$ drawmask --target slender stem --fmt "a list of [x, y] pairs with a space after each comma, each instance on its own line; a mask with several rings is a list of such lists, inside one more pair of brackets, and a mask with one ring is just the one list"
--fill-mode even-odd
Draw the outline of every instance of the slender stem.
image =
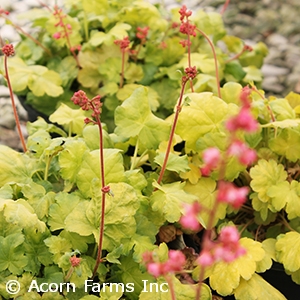
[[167, 275], [166, 277], [165, 275], [165, 279], [167, 282], [170, 290], [171, 296], [171, 300], [176, 300], [176, 296], [174, 287], [173, 282], [171, 277]]
[[164, 160], [159, 176], [158, 181], [157, 179], [158, 184], [160, 184], [162, 180], [167, 165], [168, 159], [170, 153], [174, 135], [180, 111], [181, 111], [183, 98], [185, 86], [187, 82], [187, 80], [183, 80], [181, 90], [180, 97], [178, 103], [176, 107], [176, 110], [169, 138], [165, 156]]
[[96, 263], [93, 272], [93, 277], [95, 277], [98, 268], [101, 261], [102, 249], [103, 244], [104, 228], [105, 208], [105, 198], [106, 194], [103, 189], [104, 189], [105, 185], [105, 176], [104, 161], [103, 140], [103, 136], [101, 120], [100, 121], [99, 115], [96, 115], [96, 122], [98, 126], [100, 137], [99, 145], [100, 147], [99, 151], [100, 163], [100, 170], [102, 193], [101, 214], [100, 228], [99, 237], [99, 244], [97, 254]]
[[230, 2], [230, 0], [226, 0], [224, 5], [223, 6], [221, 11], [220, 14], [223, 15], [227, 8]]
[[63, 21], [62, 17], [60, 16], [61, 21], [63, 25], [63, 28], [65, 36], [68, 46], [69, 49], [73, 56], [76, 61], [76, 63], [78, 67], [79, 68], [80, 68], [80, 64], [77, 56], [75, 52], [72, 48], [71, 41], [70, 43], [69, 33], [67, 29], [66, 25]]
[[2, 17], [10, 23], [13, 27], [19, 31], [24, 35], [30, 39], [37, 45], [41, 47], [49, 56], [52, 56], [52, 53], [43, 45], [31, 35], [26, 32], [19, 26], [15, 24], [8, 18], [2, 14], [1, 15]]
[[[191, 68], [191, 47], [190, 36], [189, 31], [187, 35], [188, 41], [188, 67]], [[192, 92], [194, 92], [194, 89], [192, 80], [190, 80], [190, 87]], [[187, 21], [188, 23], [188, 20]]]
[[15, 120], [17, 129], [21, 142], [24, 153], [25, 151], [26, 153], [27, 149], [24, 137], [22, 132], [20, 123], [19, 118], [17, 112], [16, 106], [14, 98], [14, 93], [13, 95], [12, 87], [9, 76], [8, 69], [8, 61], [7, 63], [8, 58], [5, 54], [4, 56], [4, 60], [5, 76], [9, 90], [12, 106]]
[[215, 64], [215, 69], [217, 85], [218, 97], [221, 98], [220, 80], [219, 75], [218, 64], [217, 57], [214, 45], [209, 37], [201, 30], [197, 28], [196, 29], [197, 31], [202, 34], [209, 44], [212, 50]]
[[125, 49], [122, 49], [122, 59], [121, 72], [120, 81], [119, 88], [121, 89], [123, 87], [124, 81], [124, 76], [125, 60]]

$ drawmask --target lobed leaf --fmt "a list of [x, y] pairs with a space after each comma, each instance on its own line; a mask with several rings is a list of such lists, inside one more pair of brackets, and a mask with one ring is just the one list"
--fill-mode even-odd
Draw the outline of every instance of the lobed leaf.
[[167, 122], [153, 115], [150, 108], [148, 89], [144, 87], [139, 87], [133, 92], [131, 96], [124, 101], [115, 111], [115, 120], [116, 126], [115, 133], [118, 135], [128, 139], [132, 137], [137, 137], [140, 147], [144, 149], [157, 149], [160, 142], [167, 140], [169, 136], [170, 125]]

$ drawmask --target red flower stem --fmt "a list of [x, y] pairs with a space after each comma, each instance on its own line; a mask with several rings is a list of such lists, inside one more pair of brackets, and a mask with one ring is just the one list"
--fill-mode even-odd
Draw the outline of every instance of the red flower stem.
[[[266, 106], [270, 114], [270, 116], [273, 123], [274, 121], [275, 123], [276, 119], [271, 108], [269, 104], [266, 105]], [[263, 94], [260, 93], [258, 89], [254, 86], [252, 86], [252, 90], [256, 92], [262, 99], [262, 100], [266, 100], [266, 99]]]
[[186, 79], [182, 81], [182, 84], [180, 96], [178, 103], [176, 107], [176, 110], [172, 126], [168, 143], [164, 160], [159, 176], [157, 183], [160, 184], [164, 175], [166, 168], [168, 160], [168, 158], [170, 153], [174, 135], [175, 134], [175, 130], [177, 123], [180, 111], [181, 111], [183, 98], [185, 86], [188, 80], [189, 79]]
[[226, 0], [224, 5], [223, 6], [221, 11], [220, 14], [223, 15], [227, 8], [230, 2], [230, 0]]
[[176, 296], [174, 287], [172, 279], [167, 275], [166, 274], [165, 279], [167, 282], [170, 290], [171, 296], [171, 300], [176, 300]]
[[98, 268], [101, 261], [102, 249], [103, 244], [104, 228], [105, 208], [105, 199], [106, 193], [102, 190], [105, 186], [105, 177], [104, 162], [103, 141], [103, 136], [101, 120], [100, 121], [99, 115], [96, 115], [96, 122], [99, 130], [100, 138], [99, 144], [100, 148], [99, 150], [100, 162], [100, 170], [102, 193], [101, 214], [100, 229], [99, 238], [99, 242], [97, 254], [96, 263], [93, 272], [93, 279], [95, 276]]
[[209, 44], [212, 50], [215, 64], [215, 69], [217, 85], [218, 97], [221, 98], [220, 80], [219, 77], [218, 64], [217, 57], [214, 45], [208, 36], [201, 30], [197, 28], [195, 29], [201, 34], [202, 34]]
[[4, 54], [4, 59], [5, 77], [9, 90], [12, 106], [15, 120], [17, 128], [18, 133], [20, 138], [23, 150], [25, 153], [27, 150], [27, 149], [25, 141], [21, 128], [19, 118], [18, 116], [13, 93], [11, 84], [8, 71], [8, 65], [7, 61], [8, 57], [5, 55]]
[[230, 58], [224, 62], [226, 64], [230, 62], [239, 58], [243, 53], [247, 51], [247, 50], [244, 46], [240, 53], [237, 54]]
[[49, 56], [52, 56], [52, 53], [44, 46], [37, 40], [32, 36], [26, 32], [19, 26], [15, 24], [8, 18], [2, 14], [1, 15], [2, 17], [10, 23], [13, 27], [19, 31], [24, 35], [30, 39], [37, 45], [41, 47]]
[[[203, 245], [202, 251], [204, 251], [207, 244], [209, 243], [205, 242], [211, 240], [212, 230], [217, 211], [219, 205], [219, 201], [217, 199], [218, 195], [216, 195], [213, 207], [210, 212], [210, 216], [209, 217], [207, 226], [207, 230], [205, 230], [203, 237], [202, 245]], [[199, 274], [198, 285], [196, 291], [196, 295], [195, 300], [200, 300], [201, 294], [202, 283], [204, 279], [205, 273], [205, 268], [206, 267], [202, 266]], [[226, 157], [222, 160], [220, 168], [219, 176], [219, 180], [223, 180], [225, 176], [226, 168], [227, 155], [226, 153]]]
[[120, 81], [119, 88], [121, 89], [123, 87], [124, 81], [124, 77], [125, 61], [125, 49], [122, 49], [122, 61], [121, 70]]
[[61, 23], [63, 24], [63, 28], [65, 36], [69, 49], [73, 56], [76, 61], [76, 63], [78, 67], [79, 68], [80, 68], [80, 64], [77, 56], [74, 50], [72, 49], [71, 42], [70, 42], [68, 30], [67, 31], [66, 25], [63, 21], [62, 17], [60, 16], [59, 15]]
[[[191, 68], [191, 48], [190, 35], [189, 33], [187, 34], [188, 40], [188, 67]], [[191, 79], [190, 81], [190, 87], [192, 92], [194, 92], [193, 83]], [[187, 21], [188, 23], [188, 20]]]

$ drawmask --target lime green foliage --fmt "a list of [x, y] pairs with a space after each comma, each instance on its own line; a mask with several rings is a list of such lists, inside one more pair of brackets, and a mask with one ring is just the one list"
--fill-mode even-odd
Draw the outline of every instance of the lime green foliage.
[[246, 238], [242, 238], [239, 243], [246, 249], [247, 253], [243, 256], [230, 263], [221, 262], [217, 263], [210, 269], [210, 273], [209, 278], [211, 287], [217, 291], [220, 294], [225, 296], [233, 293], [235, 289], [239, 286], [241, 278], [248, 281], [252, 277], [255, 272], [257, 262], [261, 261], [264, 257], [265, 253], [263, 249], [261, 244], [250, 239]]
[[228, 118], [230, 114], [233, 114], [236, 108], [235, 106], [229, 105], [211, 93], [195, 93], [186, 95], [190, 100], [190, 106], [184, 106], [180, 115], [177, 128], [176, 133], [180, 135], [182, 139], [186, 141], [186, 147], [187, 151], [197, 151], [196, 147], [196, 143], [198, 139], [204, 136], [208, 133], [217, 134], [224, 132], [223, 122]]
[[159, 143], [168, 139], [170, 129], [169, 124], [165, 121], [153, 115], [151, 111], [148, 96], [147, 88], [141, 87], [135, 90], [132, 95], [123, 102], [122, 105], [117, 108], [115, 112], [115, 121], [117, 126], [115, 132], [117, 135], [127, 139], [131, 137], [137, 138], [137, 142], [141, 149], [157, 149]]
[[242, 279], [241, 280], [239, 287], [235, 290], [234, 295], [237, 300], [243, 300], [241, 299], [250, 300], [260, 299], [260, 297], [266, 299], [269, 297], [273, 299], [280, 300], [285, 300], [286, 298], [277, 290], [266, 281], [260, 276], [258, 274], [254, 274], [251, 278], [250, 280], [246, 280]]

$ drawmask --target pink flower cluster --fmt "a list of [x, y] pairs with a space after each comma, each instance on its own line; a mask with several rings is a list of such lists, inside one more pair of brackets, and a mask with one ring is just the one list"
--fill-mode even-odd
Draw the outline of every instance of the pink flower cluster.
[[163, 276], [169, 273], [179, 272], [182, 271], [186, 261], [185, 255], [182, 252], [174, 250], [169, 250], [168, 256], [169, 256], [168, 260], [165, 262], [156, 262], [155, 260], [152, 252], [147, 252], [143, 254], [143, 261], [145, 262], [147, 269], [147, 271], [155, 277]]
[[77, 256], [74, 256], [70, 257], [70, 262], [72, 266], [72, 267], [76, 267], [79, 266], [80, 262], [81, 262], [81, 258], [75, 257]]
[[72, 32], [72, 28], [71, 24], [65, 24], [64, 22], [64, 18], [66, 18], [66, 16], [61, 9], [57, 6], [56, 7], [55, 5], [53, 14], [58, 21], [55, 25], [55, 27], [60, 27], [61, 29], [53, 34], [52, 36], [54, 39], [58, 39], [65, 38], [71, 34]]
[[136, 36], [138, 38], [143, 42], [141, 43], [144, 43], [147, 37], [149, 29], [148, 25], [147, 27], [141, 28], [142, 27], [137, 27], [137, 31]]
[[250, 95], [252, 90], [247, 86], [242, 89], [240, 96], [240, 99], [242, 103], [242, 106], [237, 116], [235, 116], [229, 119], [226, 124], [226, 127], [229, 131], [234, 132], [240, 130], [242, 130], [249, 133], [252, 133], [258, 130], [258, 122], [254, 119], [250, 110], [251, 104]]
[[125, 51], [128, 50], [130, 43], [130, 41], [128, 36], [125, 37], [121, 40], [115, 40], [114, 42], [115, 44], [120, 46], [121, 51]]
[[10, 13], [10, 12], [1, 8], [0, 9], [0, 16], [2, 14], [9, 15]]
[[247, 187], [236, 187], [232, 182], [220, 181], [218, 184], [218, 186], [217, 201], [227, 203], [231, 205], [232, 207], [236, 209], [241, 207], [245, 202], [247, 198], [247, 196], [249, 192], [249, 188]]
[[[185, 4], [180, 9], [179, 11], [181, 24], [179, 28], [179, 31], [182, 33], [190, 36], [190, 35], [195, 37], [196, 35], [196, 26], [190, 23], [188, 18], [192, 15], [192, 11], [188, 10]], [[191, 43], [188, 37], [188, 40], [184, 40], [180, 41], [180, 44], [184, 47], [190, 46], [191, 44]]]
[[[71, 100], [75, 105], [79, 105], [84, 111], [93, 110], [92, 117], [96, 117], [100, 115], [101, 114], [101, 110], [102, 104], [100, 100], [102, 98], [98, 95], [99, 96], [96, 96], [90, 100], [87, 96], [85, 92], [81, 90], [75, 92]], [[95, 122], [87, 118], [85, 120], [84, 119], [85, 123]]]
[[203, 249], [201, 253], [197, 259], [198, 264], [205, 267], [210, 266], [214, 263], [220, 261], [231, 262], [238, 258], [246, 253], [246, 250], [240, 245], [239, 240], [240, 236], [237, 230], [234, 226], [227, 226], [222, 228], [219, 235], [218, 239], [216, 241], [206, 240]]
[[197, 217], [201, 209], [199, 202], [195, 202], [192, 204], [184, 204], [185, 213], [181, 216], [180, 221], [179, 221], [183, 228], [191, 230], [197, 232], [199, 232], [202, 227], [200, 223], [199, 222]]
[[6, 44], [2, 47], [2, 51], [5, 56], [10, 57], [8, 56], [13, 56], [15, 53], [14, 46], [11, 44]]

